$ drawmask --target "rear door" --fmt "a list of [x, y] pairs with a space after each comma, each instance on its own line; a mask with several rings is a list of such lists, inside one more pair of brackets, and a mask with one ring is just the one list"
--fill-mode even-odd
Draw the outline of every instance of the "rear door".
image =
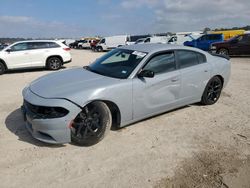
[[183, 104], [188, 104], [193, 102], [194, 101], [196, 102], [200, 100], [204, 90], [207, 83], [210, 78], [211, 67], [209, 63], [207, 63], [206, 57], [204, 54], [197, 52], [189, 50], [177, 50], [176, 52], [178, 67], [180, 69], [181, 79], [181, 87], [180, 98]]
[[176, 66], [175, 55], [173, 51], [169, 51], [154, 55], [148, 62], [144, 67], [143, 70], [152, 70], [156, 75], [152, 78], [143, 78], [135, 77], [133, 80], [133, 118], [137, 119], [161, 112], [166, 111], [171, 108], [177, 105], [178, 103], [180, 92], [181, 87], [180, 82], [180, 72]]

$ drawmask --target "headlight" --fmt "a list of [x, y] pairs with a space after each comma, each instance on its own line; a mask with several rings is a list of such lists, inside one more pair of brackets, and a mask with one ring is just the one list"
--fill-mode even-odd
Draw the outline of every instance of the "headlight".
[[31, 104], [26, 101], [24, 101], [24, 106], [28, 113], [31, 112], [33, 118], [38, 119], [47, 119], [58, 118], [66, 116], [69, 112], [69, 111], [61, 107], [51, 107], [39, 106]]

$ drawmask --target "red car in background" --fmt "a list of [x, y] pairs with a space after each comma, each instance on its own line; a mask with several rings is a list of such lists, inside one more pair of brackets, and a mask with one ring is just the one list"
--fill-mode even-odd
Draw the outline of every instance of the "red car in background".
[[100, 40], [93, 40], [90, 44], [90, 48], [94, 51], [95, 51], [97, 43], [99, 43]]

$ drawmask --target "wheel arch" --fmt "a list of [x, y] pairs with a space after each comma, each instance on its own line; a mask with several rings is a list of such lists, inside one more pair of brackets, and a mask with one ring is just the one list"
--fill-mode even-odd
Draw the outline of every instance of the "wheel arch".
[[46, 65], [47, 67], [48, 60], [53, 57], [56, 57], [60, 59], [63, 65], [63, 58], [59, 55], [51, 55], [47, 57], [46, 60]]
[[107, 100], [94, 100], [90, 101], [86, 104], [82, 107], [84, 107], [94, 102], [101, 102], [105, 103], [108, 107], [111, 113], [112, 119], [112, 123], [111, 127], [112, 129], [116, 129], [120, 127], [121, 121], [121, 115], [120, 110], [117, 104], [111, 101]]
[[0, 63], [4, 63], [3, 64], [5, 68], [5, 70], [9, 70], [8, 69], [7, 65], [3, 59], [0, 59]]
[[[224, 83], [224, 79], [222, 75], [216, 75], [214, 76], [213, 77], [213, 78], [216, 77], [217, 77], [221, 80], [222, 84], [223, 87]], [[212, 78], [211, 78], [211, 79], [212, 79]]]

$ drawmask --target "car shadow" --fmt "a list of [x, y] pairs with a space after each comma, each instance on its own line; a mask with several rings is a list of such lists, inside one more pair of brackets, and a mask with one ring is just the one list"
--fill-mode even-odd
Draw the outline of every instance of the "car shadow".
[[5, 124], [8, 129], [17, 136], [18, 136], [18, 140], [25, 142], [41, 147], [52, 147], [56, 148], [63, 147], [66, 145], [60, 145], [48, 144], [40, 141], [33, 138], [26, 128], [25, 125], [25, 123], [23, 119], [22, 113], [20, 108], [19, 108], [15, 110], [8, 115], [5, 120]]
[[[11, 70], [7, 70], [5, 74], [15, 74], [22, 73], [37, 72], [44, 72], [49, 70], [45, 68], [26, 68], [24, 69], [19, 69]], [[67, 67], [63, 66], [62, 65], [61, 69], [65, 69]], [[54, 72], [52, 71], [50, 71], [50, 72]]]

